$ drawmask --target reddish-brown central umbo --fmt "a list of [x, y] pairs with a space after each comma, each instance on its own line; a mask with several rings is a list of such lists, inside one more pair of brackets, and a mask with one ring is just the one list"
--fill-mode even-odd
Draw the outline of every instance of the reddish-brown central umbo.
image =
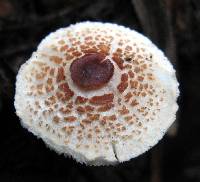
[[90, 90], [97, 89], [101, 87], [107, 83], [111, 78], [113, 75], [114, 70], [114, 66], [113, 65], [109, 59], [105, 59], [105, 55], [101, 53], [93, 53], [91, 54], [87, 54], [79, 58], [74, 61], [73, 62], [70, 67], [71, 77], [75, 84], [81, 88], [86, 90]]

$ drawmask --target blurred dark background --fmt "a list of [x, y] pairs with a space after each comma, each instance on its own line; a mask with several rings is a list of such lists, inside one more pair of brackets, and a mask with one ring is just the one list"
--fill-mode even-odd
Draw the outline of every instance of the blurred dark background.
[[[127, 181], [152, 182], [200, 182], [200, 118], [199, 120], [200, 99], [200, 0], [194, 0], [99, 0], [95, 1], [87, 0], [0, 0], [0, 118], [0, 182], [47, 181], [84, 182], [88, 181], [103, 182], [123, 182]], [[106, 167], [89, 167], [76, 163], [74, 160], [57, 155], [55, 152], [49, 150], [41, 140], [39, 140], [20, 126], [19, 120], [16, 116], [13, 104], [13, 100], [15, 87], [15, 78], [20, 65], [24, 63], [30, 56], [44, 36], [60, 27], [65, 27], [72, 23], [80, 22], [85, 20], [111, 22], [127, 26], [145, 34], [147, 36], [165, 52], [172, 62], [177, 71], [177, 76], [180, 83], [180, 87], [181, 95], [178, 100], [180, 108], [177, 114], [177, 119], [176, 123], [160, 142], [148, 152], [135, 159], [116, 166]]]

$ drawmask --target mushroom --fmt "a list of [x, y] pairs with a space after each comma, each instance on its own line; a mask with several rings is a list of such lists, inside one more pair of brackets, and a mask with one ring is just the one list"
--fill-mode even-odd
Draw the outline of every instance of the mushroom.
[[62, 28], [48, 35], [40, 44], [37, 50], [26, 63], [22, 65], [17, 76], [15, 100], [14, 104], [22, 125], [35, 135], [43, 139], [46, 144], [57, 152], [62, 153], [67, 156], [71, 156], [79, 162], [91, 165], [107, 165], [127, 161], [145, 152], [157, 143], [163, 136], [169, 127], [174, 122], [176, 112], [178, 108], [176, 101], [179, 94], [178, 85], [175, 74], [175, 71], [169, 61], [164, 55], [149, 39], [133, 30], [115, 24], [95, 22], [81, 22], [66, 28]]

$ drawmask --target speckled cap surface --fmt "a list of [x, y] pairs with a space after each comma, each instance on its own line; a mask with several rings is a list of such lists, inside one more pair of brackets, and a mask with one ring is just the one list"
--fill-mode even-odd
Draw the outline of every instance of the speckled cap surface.
[[163, 136], [175, 119], [175, 115], [178, 108], [176, 101], [179, 94], [178, 85], [173, 67], [161, 51], [147, 38], [133, 30], [115, 24], [92, 22], [85, 22], [72, 25], [66, 28], [62, 28], [50, 34], [39, 44], [38, 48], [27, 62], [22, 65], [17, 76], [16, 86], [15, 103], [16, 112], [20, 119], [23, 126], [38, 137], [42, 138], [47, 145], [59, 153], [63, 153], [76, 159], [77, 161], [91, 165], [102, 165], [113, 164], [129, 160], [143, 153], [156, 144]]

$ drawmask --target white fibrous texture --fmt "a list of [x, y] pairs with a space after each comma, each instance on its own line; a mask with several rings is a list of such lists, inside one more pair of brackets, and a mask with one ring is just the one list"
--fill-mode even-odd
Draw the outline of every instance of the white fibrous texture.
[[[15, 104], [16, 112], [20, 119], [23, 126], [36, 135], [44, 140], [47, 145], [58, 152], [74, 158], [79, 162], [91, 165], [103, 165], [112, 164], [129, 160], [145, 152], [159, 141], [163, 136], [170, 125], [174, 122], [176, 112], [178, 108], [176, 101], [179, 94], [178, 85], [173, 67], [161, 51], [147, 38], [133, 30], [115, 24], [91, 22], [84, 22], [60, 29], [48, 35], [40, 44], [37, 50], [26, 63], [22, 65], [17, 76], [15, 100]], [[106, 55], [106, 59], [109, 59], [114, 66], [114, 72], [112, 78], [101, 88], [94, 90], [85, 90], [80, 88], [73, 82], [70, 72], [70, 65], [77, 59], [85, 55], [95, 53], [100, 53]]]

